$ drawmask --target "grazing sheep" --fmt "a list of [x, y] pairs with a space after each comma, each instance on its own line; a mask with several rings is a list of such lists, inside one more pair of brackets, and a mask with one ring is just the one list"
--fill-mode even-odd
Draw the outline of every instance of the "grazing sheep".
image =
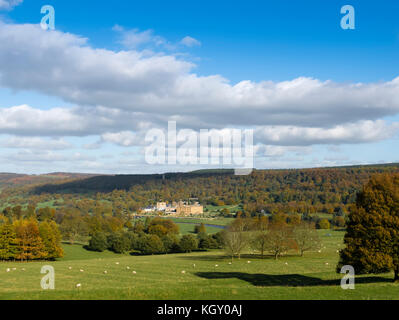
[[231, 265], [233, 263], [230, 262], [227, 264]]
[[286, 263], [285, 261], [285, 265], [288, 265], [287, 261]]
[[84, 272], [84, 270], [82, 269], [80, 269], [80, 272]]
[[182, 270], [184, 271], [181, 271], [182, 274], [185, 274], [186, 271]]
[[104, 274], [107, 274], [107, 271], [104, 271]]
[[250, 262], [252, 261], [247, 261], [248, 264], [252, 263]]
[[196, 264], [193, 264], [194, 269], [196, 266]]
[[131, 272], [134, 274], [136, 274], [136, 271]]
[[128, 270], [131, 268], [128, 266], [125, 268]]
[[73, 268], [70, 266], [67, 268], [70, 270]]
[[6, 272], [10, 272], [10, 268], [8, 268], [7, 267]]
[[119, 265], [119, 262], [114, 263], [117, 265]]
[[76, 288], [80, 288], [81, 286], [81, 284], [79, 282], [77, 285], [76, 283]]
[[12, 268], [13, 272], [14, 271], [18, 270], [16, 268]]
[[321, 250], [318, 250], [318, 253], [321, 253]]
[[25, 268], [20, 269], [23, 271], [25, 271]]
[[218, 267], [217, 263], [215, 266], [216, 267]]
[[325, 265], [329, 265], [330, 264], [326, 262]]

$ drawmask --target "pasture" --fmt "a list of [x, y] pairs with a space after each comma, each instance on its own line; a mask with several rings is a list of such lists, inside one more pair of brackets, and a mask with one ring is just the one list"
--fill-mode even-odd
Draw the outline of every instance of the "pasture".
[[[356, 290], [344, 290], [339, 286], [341, 275], [335, 272], [338, 255], [337, 250], [342, 247], [343, 231], [319, 231], [323, 244], [321, 252], [307, 252], [303, 258], [293, 252], [275, 261], [272, 257], [261, 258], [248, 254], [230, 264], [230, 259], [224, 255], [222, 251], [196, 252], [188, 254], [177, 254], [146, 256], [119, 255], [111, 252], [98, 253], [86, 251], [79, 245], [64, 245], [65, 257], [54, 262], [0, 263], [0, 299], [7, 299], [175, 299], [179, 300], [192, 299], [241, 299], [245, 300], [278, 299], [399, 299], [399, 285], [391, 283], [393, 274], [360, 276], [356, 278]], [[40, 272], [43, 265], [52, 265], [55, 270], [55, 290], [41, 290], [40, 281], [43, 276]]]

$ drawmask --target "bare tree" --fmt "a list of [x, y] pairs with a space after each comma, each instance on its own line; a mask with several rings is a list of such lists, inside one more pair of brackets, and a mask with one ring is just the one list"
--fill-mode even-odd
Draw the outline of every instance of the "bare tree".
[[254, 219], [253, 224], [253, 230], [254, 228], [253, 234], [251, 238], [250, 245], [253, 250], [255, 250], [260, 251], [262, 259], [264, 257], [264, 253], [267, 249], [267, 243], [268, 239], [267, 235], [268, 231], [268, 219], [266, 216], [262, 216]]
[[303, 222], [293, 228], [293, 235], [299, 251], [302, 257], [304, 253], [306, 251], [320, 249], [321, 243], [314, 224]]
[[233, 259], [237, 255], [240, 260], [242, 251], [248, 246], [250, 239], [250, 232], [252, 224], [250, 218], [245, 217], [245, 218], [238, 217], [229, 225], [224, 233], [224, 237], [225, 249], [226, 253]]

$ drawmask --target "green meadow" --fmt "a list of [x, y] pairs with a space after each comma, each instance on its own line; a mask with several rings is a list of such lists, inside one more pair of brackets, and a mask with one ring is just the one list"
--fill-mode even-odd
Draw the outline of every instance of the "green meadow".
[[[393, 274], [357, 276], [355, 290], [343, 290], [340, 286], [341, 275], [334, 272], [338, 257], [337, 251], [342, 247], [343, 231], [319, 231], [324, 245], [321, 252], [307, 252], [304, 257], [299, 257], [294, 251], [276, 260], [270, 257], [261, 258], [248, 253], [239, 260], [235, 259], [232, 264], [222, 251], [195, 252], [188, 254], [177, 254], [146, 256], [118, 255], [108, 251], [101, 253], [87, 251], [80, 245], [64, 245], [65, 257], [54, 262], [0, 263], [0, 299], [177, 299], [221, 299], [241, 299], [245, 300], [256, 299], [399, 299], [399, 285], [391, 283]], [[40, 281], [43, 276], [40, 272], [43, 265], [52, 265], [55, 270], [55, 290], [41, 290]]]

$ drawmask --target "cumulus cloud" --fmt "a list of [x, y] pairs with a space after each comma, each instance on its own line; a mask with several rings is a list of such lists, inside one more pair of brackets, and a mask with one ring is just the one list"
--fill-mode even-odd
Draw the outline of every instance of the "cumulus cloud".
[[304, 77], [282, 82], [265, 81], [255, 82], [248, 80], [233, 84], [219, 75], [199, 76], [193, 73], [194, 64], [169, 55], [149, 55], [136, 50], [122, 51], [114, 51], [90, 47], [85, 38], [59, 31], [45, 32], [37, 25], [17, 25], [3, 24], [0, 29], [0, 85], [17, 90], [33, 90], [58, 97], [81, 106], [102, 107], [146, 114], [157, 115], [166, 119], [177, 117], [189, 127], [204, 128], [221, 128], [231, 125], [251, 126], [280, 125], [314, 127], [324, 127], [356, 122], [362, 120], [376, 120], [382, 117], [397, 114], [399, 110], [399, 78], [387, 82], [371, 83], [337, 83]]
[[23, 2], [23, 0], [0, 0], [0, 10], [11, 10], [16, 6], [17, 6]]

